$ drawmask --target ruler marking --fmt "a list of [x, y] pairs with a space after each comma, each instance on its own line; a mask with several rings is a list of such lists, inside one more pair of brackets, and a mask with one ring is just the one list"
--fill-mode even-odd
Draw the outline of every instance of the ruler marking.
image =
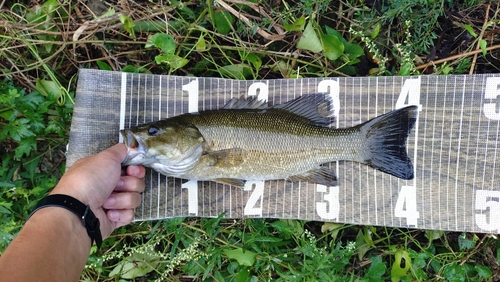
[[[453, 142], [452, 143], [453, 138], [454, 118], [455, 93], [455, 89], [456, 85], [454, 85], [452, 95], [452, 100], [451, 115], [450, 113], [451, 119], [449, 126], [450, 130], [449, 137], [447, 142], [448, 144], [448, 158], [447, 162], [446, 185], [446, 196], [447, 226], [447, 230], [451, 229], [450, 228], [450, 222], [449, 218], [450, 212], [450, 176], [451, 158], [451, 154]], [[444, 135], [443, 137], [445, 123], [443, 122], [443, 128], [441, 137], [444, 141]], [[442, 112], [446, 111], [446, 104]], [[443, 121], [445, 120], [445, 116], [443, 113]], [[448, 80], [445, 78], [446, 83], [448, 84]], [[448, 85], [445, 87], [448, 88]], [[445, 92], [447, 97], [446, 90]]]
[[[120, 100], [120, 114], [119, 129], [121, 130], [125, 128], [125, 118], [126, 104], [127, 100], [126, 98], [127, 88], [126, 90], [127, 82], [127, 73], [123, 72], [121, 74], [121, 79]], [[118, 134], [119, 138], [119, 143], [123, 143], [123, 138], [121, 134]]]
[[[456, 167], [457, 169], [456, 173], [455, 188], [455, 216], [455, 228], [459, 227], [458, 226], [458, 192], [459, 194], [458, 187], [458, 180], [459, 172], [458, 168], [460, 167], [460, 162], [461, 148], [462, 132], [463, 131], [459, 130], [458, 145], [458, 151]], [[466, 85], [466, 81], [468, 79], [464, 77], [462, 89], [461, 106], [459, 124], [459, 129], [464, 128], [462, 127], [463, 123], [465, 98]], [[467, 167], [467, 159], [466, 157], [466, 162], [465, 167]], [[465, 177], [466, 175], [466, 171], [468, 170], [465, 170]]]
[[[473, 114], [473, 107], [474, 95], [475, 91], [473, 91], [475, 88], [475, 77], [476, 76], [472, 77], [472, 85], [471, 89], [472, 89], [470, 96], [470, 101], [469, 110], [470, 108], [469, 117], [468, 128], [470, 129], [472, 128]], [[466, 193], [467, 187], [467, 183], [465, 180], [463, 185], [462, 202], [462, 206], [464, 207], [464, 212], [466, 209], [467, 205], [466, 204], [466, 200], [467, 196]], [[469, 152], [471, 148], [470, 139], [471, 141], [471, 134], [467, 134], [467, 155], [469, 155]], [[465, 211], [463, 214], [462, 222], [463, 226], [467, 226], [466, 216]], [[465, 177], [466, 180], [468, 177], [468, 168], [467, 170], [466, 168], [464, 177]], [[465, 167], [467, 168], [469, 165], [468, 161], [469, 159], [470, 158], [466, 158]]]
[[[383, 89], [382, 93], [383, 97], [382, 100], [383, 104], [382, 109], [384, 112], [386, 108], [386, 103], [387, 97], [386, 92], [387, 94], [387, 77], [383, 77], [384, 82], [383, 83]], [[383, 220], [383, 225], [386, 225], [386, 218], [387, 216], [386, 205], [384, 202], [382, 206]], [[382, 198], [385, 199], [386, 199], [386, 189], [385, 185], [382, 185]], [[385, 181], [385, 176], [386, 175], [382, 174], [382, 183], [386, 182]]]
[[[359, 80], [361, 79], [355, 78], [358, 82], [358, 89], [359, 93], [357, 97], [358, 97], [359, 103], [358, 112], [359, 110], [359, 120], [356, 122], [360, 122], [362, 119], [363, 121], [363, 116], [362, 112], [363, 112], [361, 95], [362, 96], [363, 95], [363, 91], [362, 81]], [[363, 201], [362, 193], [358, 193], [359, 213], [359, 217], [358, 221], [361, 222], [363, 221], [362, 215]], [[359, 182], [362, 186], [362, 172], [363, 170], [360, 164], [357, 164], [358, 168], [358, 176]], [[361, 185], [360, 189], [367, 189], [367, 187], [362, 187]]]

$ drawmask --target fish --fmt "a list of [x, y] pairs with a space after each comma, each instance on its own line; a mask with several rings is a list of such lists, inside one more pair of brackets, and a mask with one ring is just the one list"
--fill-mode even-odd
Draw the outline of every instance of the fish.
[[418, 118], [418, 106], [409, 106], [388, 112], [358, 125], [346, 128], [332, 128], [334, 103], [330, 95], [313, 93], [304, 95], [282, 104], [270, 105], [264, 100], [259, 100], [255, 96], [232, 98], [220, 109], [188, 113], [121, 130], [120, 133], [127, 148], [127, 155], [123, 165], [145, 165], [164, 175], [184, 179], [203, 181], [210, 181], [242, 187], [249, 181], [284, 179], [294, 182], [303, 181], [329, 186], [339, 185], [335, 171], [324, 165], [336, 161], [351, 161], [367, 165], [375, 169], [404, 180], [414, 179], [414, 171], [411, 159], [408, 155], [406, 145], [407, 139]]

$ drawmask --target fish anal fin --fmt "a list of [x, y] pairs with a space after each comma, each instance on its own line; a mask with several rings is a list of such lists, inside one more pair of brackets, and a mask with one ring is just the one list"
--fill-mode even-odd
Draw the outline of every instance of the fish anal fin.
[[242, 188], [244, 187], [246, 181], [241, 179], [225, 178], [216, 178], [218, 179], [213, 179], [212, 181], [237, 187]]
[[298, 181], [306, 181], [311, 183], [315, 183], [327, 186], [338, 186], [339, 183], [335, 174], [333, 170], [326, 167], [320, 167], [313, 169], [301, 174], [291, 176], [287, 179], [293, 182]]

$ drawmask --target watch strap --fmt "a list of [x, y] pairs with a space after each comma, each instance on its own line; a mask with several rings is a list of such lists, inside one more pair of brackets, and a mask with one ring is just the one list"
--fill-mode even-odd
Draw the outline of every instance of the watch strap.
[[83, 226], [86, 228], [88, 234], [91, 239], [91, 245], [95, 242], [98, 248], [100, 248], [102, 241], [102, 236], [100, 230], [100, 224], [99, 220], [92, 211], [89, 206], [85, 204], [71, 196], [60, 194], [53, 194], [45, 197], [38, 202], [33, 212], [29, 215], [28, 219], [37, 211], [43, 208], [48, 207], [59, 207], [64, 208], [74, 213], [81, 218]]

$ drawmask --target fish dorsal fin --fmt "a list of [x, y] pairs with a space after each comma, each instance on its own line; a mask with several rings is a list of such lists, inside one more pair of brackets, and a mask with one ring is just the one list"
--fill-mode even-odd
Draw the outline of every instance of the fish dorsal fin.
[[334, 122], [333, 113], [334, 115], [334, 107], [333, 100], [331, 96], [326, 94], [317, 93], [315, 94], [306, 94], [295, 99], [285, 103], [272, 106], [271, 108], [276, 109], [284, 110], [303, 117], [307, 119], [312, 125], [321, 126], [328, 126]]
[[238, 98], [234, 97], [228, 102], [226, 104], [223, 108], [224, 109], [264, 109], [268, 107], [267, 102], [266, 100], [259, 100], [256, 95], [252, 95], [247, 98], [244, 98], [244, 96], [242, 96]]

